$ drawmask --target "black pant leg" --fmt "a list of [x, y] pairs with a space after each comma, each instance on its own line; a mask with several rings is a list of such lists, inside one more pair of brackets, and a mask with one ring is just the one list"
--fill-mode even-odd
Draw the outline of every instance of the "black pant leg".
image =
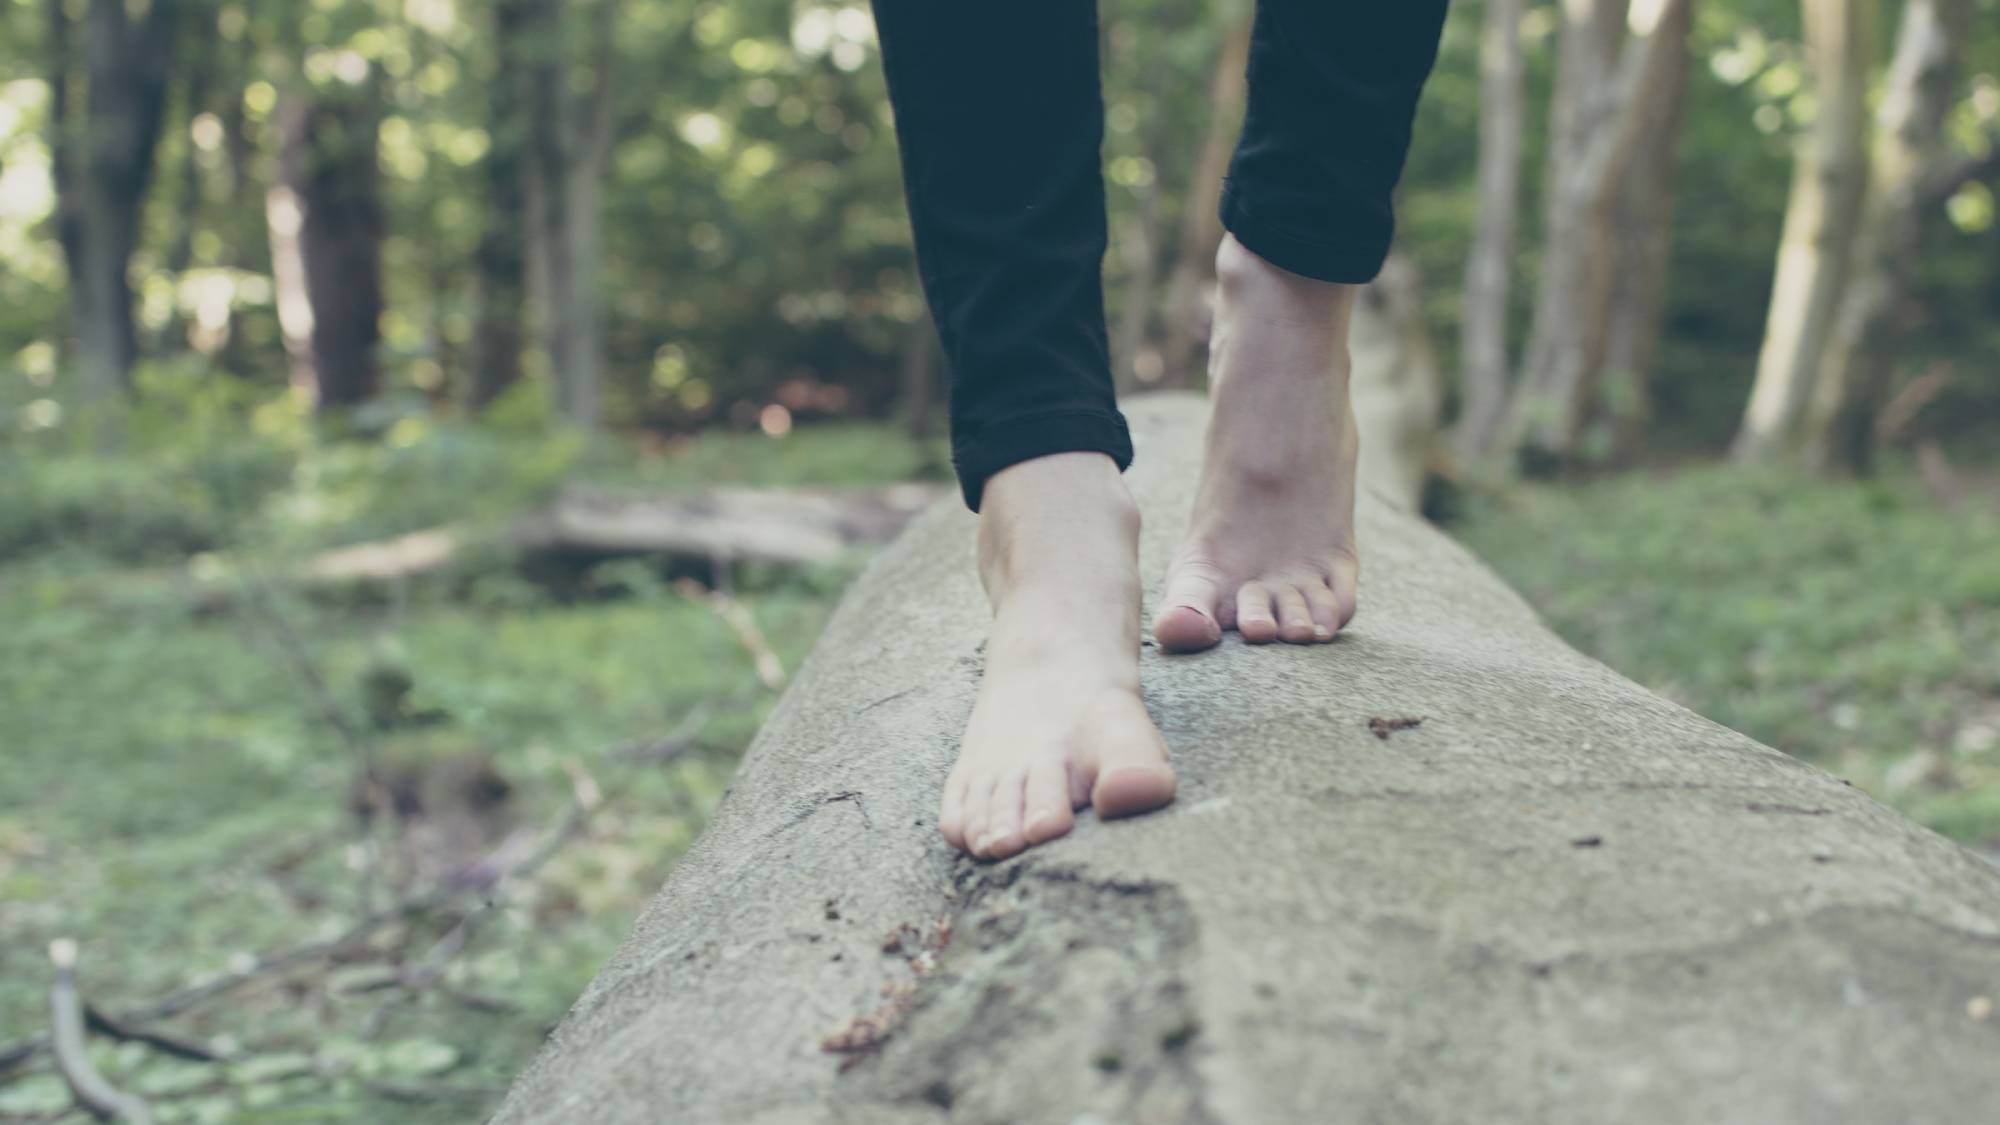
[[1394, 232], [1392, 193], [1406, 158], [1419, 92], [1435, 63], [1447, 0], [1259, 0], [1251, 42], [1245, 122], [1226, 182], [1221, 209], [1222, 224], [1245, 246], [1276, 266], [1320, 280], [1359, 284], [1373, 279], [1386, 257]]
[[986, 478], [1011, 464], [1060, 451], [1098, 451], [1125, 468], [1133, 456], [1126, 425], [1115, 404], [1101, 289], [1101, 264], [1107, 242], [1100, 154], [1103, 125], [1096, 4], [1089, 0], [875, 0], [874, 9], [901, 151], [904, 181], [922, 280], [949, 364], [953, 459], [968, 505], [977, 511]]

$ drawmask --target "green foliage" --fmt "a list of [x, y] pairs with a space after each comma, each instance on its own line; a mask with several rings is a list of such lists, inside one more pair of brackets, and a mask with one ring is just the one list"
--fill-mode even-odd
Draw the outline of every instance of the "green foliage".
[[2000, 843], [2000, 516], [1991, 510], [1942, 511], [1903, 475], [1862, 487], [1721, 468], [1701, 468], [1666, 474], [1633, 474], [1579, 487], [1533, 487], [1486, 506], [1461, 531], [1465, 540], [1528, 597], [1563, 637], [1625, 674], [1711, 718], [1841, 774], [1940, 831], [1971, 842]]
[[[276, 585], [217, 607], [191, 605], [172, 573], [199, 550], [260, 559], [250, 574], [279, 575], [293, 552], [531, 504], [567, 475], [609, 486], [697, 487], [734, 479], [767, 484], [901, 478], [936, 455], [883, 428], [805, 426], [782, 438], [719, 432], [645, 452], [498, 424], [470, 425], [394, 410], [334, 434], [282, 400], [217, 412], [207, 441], [136, 415], [131, 431], [146, 454], [93, 460], [55, 436], [7, 451], [7, 519], [23, 512], [45, 524], [12, 531], [0, 581], [0, 722], [9, 746], [0, 813], [0, 1042], [44, 1026], [47, 942], [80, 938], [85, 995], [116, 1010], [221, 971], [237, 957], [284, 949], [336, 931], [362, 912], [354, 749], [327, 711], [357, 732], [382, 772], [417, 788], [433, 811], [400, 838], [377, 831], [376, 905], [393, 893], [402, 864], [434, 864], [447, 821], [431, 794], [458, 770], [489, 770], [504, 783], [500, 828], [538, 833], [557, 822], [582, 776], [612, 795], [587, 837], [506, 892], [435, 987], [404, 999], [380, 957], [281, 977], [171, 1023], [177, 1032], [233, 1046], [228, 1064], [177, 1063], [143, 1048], [92, 1041], [99, 1065], [117, 1082], [157, 1100], [163, 1120], [457, 1121], [478, 1118], [589, 979], [702, 823], [773, 698], [735, 632], [709, 606], [676, 592], [648, 562], [600, 564], [560, 598], [501, 560], [476, 561], [462, 586], [415, 586], [389, 604], [359, 607], [300, 599]], [[796, 669], [850, 569], [739, 582], [738, 593], [788, 669]], [[47, 1070], [32, 1068], [0, 1085], [0, 1118], [60, 1109], [68, 1094]], [[663, 767], [624, 755], [706, 711], [695, 748]], [[450, 917], [418, 917], [398, 940], [420, 956], [447, 934]], [[79, 516], [51, 531], [58, 487]]]

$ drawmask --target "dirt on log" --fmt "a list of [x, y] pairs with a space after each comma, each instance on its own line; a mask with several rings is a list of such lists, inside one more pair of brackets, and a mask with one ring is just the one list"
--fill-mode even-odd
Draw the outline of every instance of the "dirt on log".
[[[1564, 645], [1491, 573], [1443, 534], [1371, 497], [1362, 504], [1363, 610], [1347, 634], [1324, 648], [1224, 646], [1193, 657], [1145, 652], [1146, 701], [1173, 746], [1183, 785], [1169, 811], [1111, 824], [1084, 815], [1072, 836], [997, 865], [963, 859], [936, 836], [934, 807], [979, 675], [986, 610], [970, 566], [974, 521], [949, 500], [919, 519], [858, 583], [752, 748], [712, 824], [510, 1094], [498, 1122], [1205, 1122], [1963, 1124], [2000, 1105], [2000, 872], [1828, 775], [1653, 695]], [[1133, 402], [1148, 578], [1156, 585], [1191, 492], [1202, 406], [1196, 398]]]

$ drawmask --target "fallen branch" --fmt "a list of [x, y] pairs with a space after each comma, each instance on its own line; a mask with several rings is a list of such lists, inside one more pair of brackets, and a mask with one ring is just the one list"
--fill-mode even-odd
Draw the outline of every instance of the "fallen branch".
[[[624, 790], [622, 783], [608, 794], [581, 771], [572, 774], [571, 807], [524, 853], [514, 839], [505, 840], [492, 852], [435, 888], [360, 918], [336, 936], [260, 957], [249, 966], [221, 974], [113, 1015], [98, 1013], [92, 1025], [124, 1029], [107, 1033], [146, 1041], [164, 1050], [168, 1040], [183, 1050], [199, 1049], [155, 1032], [140, 1032], [135, 1028], [176, 1016], [266, 978], [343, 953], [388, 925], [440, 909], [477, 894], [489, 897], [434, 946], [420, 966], [425, 984], [435, 984], [442, 975], [443, 963], [459, 953], [471, 932], [458, 930], [495, 907], [493, 892], [508, 882], [529, 877], [585, 831], [592, 817]], [[706, 706], [696, 710], [663, 739], [612, 753], [613, 757], [654, 765], [670, 761], [696, 744], [697, 736], [714, 712]], [[0, 1076], [51, 1048], [52, 1036], [45, 1032], [0, 1048]], [[456, 990], [452, 998], [470, 1007], [492, 1010], [504, 1007], [506, 1002]], [[437, 960], [435, 972], [426, 966]]]
[[136, 1025], [105, 1012], [95, 1005], [85, 1001], [83, 1010], [86, 1027], [92, 1032], [122, 1041], [143, 1043], [166, 1055], [199, 1062], [215, 1062], [224, 1060], [224, 1055], [203, 1044], [154, 1029]]
[[782, 689], [786, 675], [782, 662], [770, 645], [746, 607], [723, 589], [708, 589], [692, 579], [679, 579], [674, 584], [674, 590], [691, 600], [706, 605], [728, 626], [751, 656], [760, 682], [773, 691]]
[[149, 1125], [154, 1119], [148, 1103], [113, 1086], [96, 1069], [84, 1049], [85, 1017], [73, 974], [78, 950], [75, 942], [61, 938], [50, 945], [49, 954], [54, 966], [54, 977], [50, 990], [51, 1039], [58, 1069], [78, 1103], [100, 1120], [125, 1120], [140, 1125]]

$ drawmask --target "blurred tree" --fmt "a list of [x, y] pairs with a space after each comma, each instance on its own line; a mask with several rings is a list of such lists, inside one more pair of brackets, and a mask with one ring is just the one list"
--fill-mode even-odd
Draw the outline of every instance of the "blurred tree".
[[530, 291], [539, 312], [538, 321], [562, 411], [571, 422], [589, 429], [600, 425], [602, 319], [599, 289], [601, 246], [600, 199], [613, 141], [612, 92], [616, 6], [613, 0], [598, 0], [594, 6], [593, 80], [581, 102], [575, 95], [568, 57], [564, 0], [522, 0], [514, 40], [529, 47], [524, 60], [529, 125], [526, 149]]
[[1944, 200], [2000, 153], [2000, 133], [1990, 138], [1985, 159], [1957, 160], [1945, 131], [1946, 117], [1956, 101], [1960, 76], [1959, 51], [1971, 31], [1971, 0], [1907, 0], [1877, 113], [1868, 185], [1851, 248], [1853, 272], [1828, 334], [1829, 338], [1805, 408], [1803, 440], [1808, 461], [1818, 469], [1862, 473], [1871, 468], [1876, 418], [1893, 376], [1892, 342], [1896, 312], [1906, 297], [1917, 268], [1924, 226], [1941, 212]]
[[[155, 0], [135, 7], [122, 0], [90, 0], [84, 16], [80, 66], [73, 47], [72, 19], [63, 0], [46, 0], [50, 41], [47, 59], [51, 103], [48, 135], [57, 191], [57, 227], [68, 271], [74, 354], [83, 399], [103, 403], [117, 398], [126, 387], [137, 352], [129, 267], [140, 238], [141, 208], [152, 172], [167, 96], [168, 71], [179, 16], [191, 0]], [[82, 106], [73, 105], [73, 84], [81, 84], [86, 95]]]
[[1609, 333], [1615, 243], [1613, 225], [1619, 193], [1645, 131], [1647, 107], [1660, 97], [1684, 55], [1690, 0], [1637, 0], [1628, 7], [1626, 0], [1583, 0], [1562, 5], [1557, 77], [1552, 110], [1539, 290], [1522, 376], [1509, 403], [1503, 447], [1529, 466], [1569, 462], [1602, 379]]
[[531, 23], [525, 0], [496, 0], [490, 7], [495, 62], [487, 83], [487, 152], [482, 164], [485, 208], [475, 260], [476, 311], [469, 357], [468, 403], [476, 409], [490, 403], [520, 379], [523, 335], [526, 205], [526, 157], [530, 128], [526, 91], [534, 53], [524, 33]]
[[1866, 145], [1866, 90], [1874, 57], [1874, 0], [1803, 0], [1809, 69], [1814, 85], [1814, 118], [1799, 144], [1755, 382], [1733, 450], [1739, 462], [1772, 461], [1800, 439], [1798, 425], [1828, 343], [1835, 315], [1843, 296], [1868, 173]]
[[1693, 26], [1694, 5], [1680, 3], [1665, 14], [1657, 34], [1669, 55], [1659, 82], [1642, 104], [1635, 150], [1618, 195], [1612, 219], [1613, 259], [1602, 392], [1594, 406], [1605, 427], [1604, 453], [1629, 463], [1642, 443], [1652, 407], [1650, 384], [1662, 329], [1670, 261], [1675, 175], [1689, 81], [1688, 42]]
[[1466, 264], [1460, 328], [1460, 413], [1453, 440], [1460, 459], [1472, 463], [1486, 457], [1504, 409], [1511, 379], [1507, 330], [1519, 211], [1524, 115], [1524, 66], [1521, 25], [1527, 0], [1487, 0], [1479, 53], [1481, 74], [1477, 180], [1479, 219]]
[[377, 144], [380, 114], [376, 92], [357, 58], [359, 72], [320, 89], [289, 94], [278, 106], [279, 174], [266, 199], [277, 297], [294, 382], [319, 407], [351, 407], [375, 397], [381, 387], [377, 356], [382, 312], [381, 243], [384, 231]]
[[1193, 168], [1182, 210], [1175, 264], [1167, 288], [1165, 307], [1167, 330], [1161, 363], [1166, 386], [1197, 387], [1205, 382], [1206, 340], [1212, 308], [1209, 290], [1213, 283], [1215, 255], [1222, 233], [1219, 211], [1222, 186], [1242, 118], [1246, 91], [1245, 76], [1251, 32], [1251, 16], [1246, 12], [1231, 12], [1228, 31], [1216, 55], [1208, 85], [1209, 121]]

